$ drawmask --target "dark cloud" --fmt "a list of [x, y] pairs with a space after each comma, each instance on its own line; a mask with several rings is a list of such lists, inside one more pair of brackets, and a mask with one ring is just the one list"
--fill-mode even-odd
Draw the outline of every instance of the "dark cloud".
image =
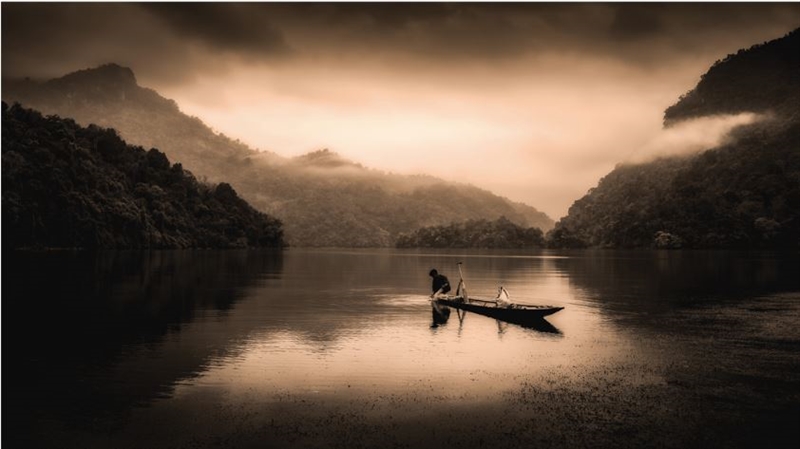
[[625, 3], [288, 3], [2, 3], [3, 75], [50, 76], [110, 61], [132, 66], [141, 77], [166, 82], [179, 82], [199, 73], [224, 70], [232, 63], [283, 64], [302, 59], [321, 60], [384, 58], [391, 63], [397, 55], [420, 62], [417, 66], [450, 65], [468, 62], [514, 61], [526, 55], [559, 54], [614, 60], [633, 65], [663, 64], [670, 59], [720, 54], [779, 36], [800, 25], [800, 3], [649, 3], [645, 4]]
[[417, 22], [443, 21], [459, 13], [462, 8], [459, 4], [449, 3], [339, 3], [319, 4], [308, 3], [293, 5], [286, 9], [285, 5], [276, 8], [290, 14], [295, 13], [303, 17], [321, 18], [331, 25], [335, 26], [342, 23], [355, 24], [353, 23], [373, 24], [378, 28], [401, 29]]
[[189, 52], [184, 43], [174, 38], [168, 29], [158, 24], [150, 15], [134, 4], [84, 3], [2, 3], [2, 54], [3, 76], [55, 77], [67, 72], [112, 62], [135, 68], [138, 76], [142, 71], [152, 78], [180, 81], [192, 75], [186, 70], [197, 65], [196, 57]]
[[293, 38], [299, 52], [331, 53], [340, 52], [366, 54], [399, 53], [441, 62], [516, 58], [526, 54], [559, 53], [598, 55], [634, 64], [660, 62], [663, 58], [679, 54], [688, 56], [716, 51], [727, 42], [731, 51], [766, 38], [776, 38], [800, 24], [800, 4], [726, 3], [678, 4], [666, 3], [498, 3], [409, 3], [391, 4], [335, 3], [331, 4], [276, 4], [252, 6], [269, 10], [275, 19], [274, 24]]
[[196, 39], [213, 48], [235, 52], [253, 52], [265, 57], [278, 54], [285, 54], [289, 52], [289, 48], [280, 32], [270, 25], [270, 9], [258, 4], [214, 3], [147, 3], [142, 6], [165, 21], [176, 34], [189, 39]]
[[609, 28], [609, 34], [612, 38], [624, 41], [634, 39], [642, 39], [657, 36], [664, 31], [664, 25], [660, 15], [658, 9], [649, 7], [645, 4], [629, 4], [615, 8], [614, 13], [613, 20]]

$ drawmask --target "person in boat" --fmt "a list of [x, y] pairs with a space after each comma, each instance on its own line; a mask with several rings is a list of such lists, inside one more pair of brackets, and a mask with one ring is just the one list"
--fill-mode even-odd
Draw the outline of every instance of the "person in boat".
[[429, 273], [429, 276], [433, 278], [432, 285], [432, 289], [433, 293], [430, 298], [434, 298], [443, 295], [444, 295], [450, 291], [451, 289], [449, 281], [445, 275], [439, 274], [436, 269], [432, 269]]

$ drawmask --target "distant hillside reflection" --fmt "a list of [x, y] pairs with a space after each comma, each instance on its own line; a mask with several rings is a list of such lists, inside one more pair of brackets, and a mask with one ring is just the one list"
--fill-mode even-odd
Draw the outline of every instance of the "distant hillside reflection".
[[[181, 353], [180, 357], [163, 357], [155, 352], [160, 344], [176, 335], [200, 316], [225, 316], [250, 288], [265, 280], [281, 278], [284, 255], [278, 251], [198, 251], [105, 252], [95, 253], [65, 251], [61, 252], [9, 253], [3, 256], [3, 286], [4, 328], [3, 361], [8, 369], [4, 371], [4, 405], [16, 411], [6, 421], [17, 421], [24, 427], [42, 419], [54, 418], [92, 427], [114, 425], [119, 413], [168, 393], [174, 382], [200, 372], [211, 357], [227, 351], [227, 338], [212, 339]], [[148, 352], [158, 366], [158, 370], [147, 370], [145, 366], [119, 366], [136, 355]]]
[[800, 290], [800, 259], [797, 255], [766, 252], [705, 251], [595, 251], [562, 252], [570, 257], [552, 259], [556, 268], [567, 275], [570, 285], [585, 292], [587, 299], [614, 319], [624, 319], [630, 313], [639, 317], [648, 315], [641, 312], [656, 313], [670, 311], [678, 308], [695, 306], [710, 302], [733, 301], [745, 297]]

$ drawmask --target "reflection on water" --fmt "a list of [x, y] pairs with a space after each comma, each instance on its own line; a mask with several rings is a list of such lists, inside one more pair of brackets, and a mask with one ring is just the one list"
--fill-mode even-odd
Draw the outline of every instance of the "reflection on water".
[[[297, 447], [361, 441], [432, 447], [447, 442], [441, 429], [437, 438], [423, 437], [427, 413], [500, 413], [509, 417], [495, 426], [530, 426], [534, 415], [543, 422], [568, 413], [578, 435], [539, 433], [547, 441], [582, 446], [580, 438], [601, 438], [615, 426], [581, 428], [581, 422], [597, 422], [597, 411], [574, 402], [588, 391], [598, 391], [600, 403], [649, 387], [676, 402], [669, 407], [692, 409], [692, 397], [717, 402], [716, 393], [761, 383], [761, 399], [736, 394], [744, 406], [757, 410], [800, 385], [797, 357], [787, 357], [799, 344], [800, 281], [798, 259], [766, 254], [687, 252], [545, 252], [534, 254], [502, 252], [448, 253], [384, 250], [347, 251], [294, 249], [283, 252], [241, 251], [188, 251], [132, 253], [55, 253], [15, 254], [3, 258], [4, 342], [4, 405], [20, 412], [5, 418], [6, 438], [22, 447], [172, 447], [212, 445]], [[475, 314], [455, 315], [432, 322], [429, 270], [434, 267], [454, 281], [461, 260], [472, 296], [491, 297], [502, 284], [515, 302], [562, 306], [566, 309], [538, 323], [509, 324]], [[652, 413], [652, 399], [625, 398], [632, 414], [668, 424], [670, 420]], [[723, 428], [711, 426], [712, 430], [668, 429], [675, 446]], [[531, 400], [557, 393], [561, 409], [532, 409]], [[402, 418], [417, 433], [384, 424]], [[738, 424], [738, 415], [716, 417], [717, 421]], [[759, 360], [741, 368], [742, 356]], [[607, 413], [625, 415], [621, 405]], [[639, 429], [652, 428], [651, 422], [640, 422]], [[698, 363], [713, 359], [713, 369]], [[380, 439], [369, 430], [384, 429]]]
[[[110, 252], [95, 254], [79, 252], [27, 253], [11, 254], [3, 258], [3, 361], [14, 368], [3, 371], [4, 384], [13, 388], [4, 388], [3, 404], [16, 412], [6, 416], [4, 423], [18, 422], [21, 429], [49, 419], [62, 420], [79, 426], [112, 425], [135, 404], [144, 404], [170, 394], [175, 380], [193, 376], [205, 369], [209, 360], [231, 349], [230, 340], [235, 338], [236, 330], [207, 339], [194, 346], [186, 344], [179, 353], [169, 354], [162, 351], [163, 342], [176, 338], [193, 320], [224, 320], [249, 287], [281, 277], [281, 253], [237, 251], [221, 252], [191, 251], [149, 252]], [[22, 441], [30, 436], [20, 431]]]
[[[498, 332], [503, 333], [508, 328], [508, 324], [512, 324], [520, 326], [527, 329], [531, 329], [540, 332], [554, 334], [561, 334], [560, 330], [551, 324], [544, 318], [520, 318], [511, 316], [500, 319], [494, 317], [488, 316], [496, 321], [498, 328]], [[445, 305], [440, 305], [434, 302], [431, 303], [432, 315], [432, 329], [448, 323], [451, 313], [451, 308]], [[479, 313], [456, 309], [459, 326], [463, 326], [467, 314], [472, 313], [483, 315]]]
[[571, 286], [577, 291], [579, 299], [612, 320], [630, 320], [629, 324], [641, 324], [659, 316], [683, 308], [694, 308], [709, 303], [731, 302], [777, 292], [800, 290], [800, 259], [795, 255], [782, 255], [770, 253], [741, 253], [722, 251], [587, 251], [583, 252], [564, 253], [570, 257], [553, 260], [557, 269], [567, 275]]

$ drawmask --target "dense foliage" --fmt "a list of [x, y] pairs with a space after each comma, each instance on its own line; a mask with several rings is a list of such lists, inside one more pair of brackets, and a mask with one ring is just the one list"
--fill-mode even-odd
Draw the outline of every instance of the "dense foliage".
[[767, 141], [754, 138], [709, 151], [695, 157], [663, 159], [648, 164], [619, 166], [602, 180], [589, 194], [574, 203], [569, 212], [548, 236], [549, 245], [559, 247], [605, 246], [609, 247], [768, 248], [797, 247], [800, 242], [800, 154], [798, 150], [800, 128], [795, 127], [792, 131]]
[[92, 123], [117, 129], [125, 140], [141, 146], [158, 148], [198, 176], [213, 182], [229, 182], [253, 207], [283, 220], [287, 241], [294, 246], [341, 246], [345, 247], [392, 246], [397, 236], [427, 226], [441, 225], [456, 221], [484, 219], [494, 220], [503, 215], [519, 225], [551, 229], [554, 221], [530, 206], [513, 202], [470, 185], [451, 183], [427, 176], [404, 176], [367, 169], [326, 150], [291, 159], [281, 157], [273, 153], [256, 151], [211, 130], [199, 120], [181, 113], [176, 104], [153, 91], [139, 87], [131, 70], [114, 65], [82, 71], [42, 83], [30, 81], [5, 82], [3, 97], [44, 112], [72, 118], [85, 125]]
[[800, 120], [800, 34], [800, 28], [782, 38], [741, 50], [718, 61], [703, 75], [695, 88], [681, 97], [677, 103], [665, 109], [665, 123], [669, 124], [689, 118], [718, 114], [733, 114], [743, 112], [772, 112], [794, 120]]
[[223, 183], [213, 186], [200, 183], [179, 164], [172, 165], [164, 154], [155, 149], [128, 146], [113, 130], [91, 126], [84, 128], [71, 121], [52, 116], [47, 117], [15, 104], [10, 108], [3, 102], [2, 123], [2, 234], [4, 247], [156, 248], [282, 246], [282, 227], [279, 221], [255, 210], [239, 197], [230, 185]]
[[740, 52], [716, 64], [703, 78], [696, 88], [666, 112], [667, 123], [703, 115], [749, 111], [771, 112], [768, 119], [735, 130], [728, 143], [694, 156], [667, 158], [644, 164], [618, 166], [585, 196], [574, 203], [566, 217], [562, 218], [548, 235], [548, 245], [556, 247], [584, 247], [588, 246], [682, 248], [800, 248], [800, 100], [800, 34], [796, 30], [784, 38]]
[[436, 248], [540, 248], [544, 246], [544, 239], [543, 232], [537, 228], [524, 228], [515, 224], [504, 217], [502, 217], [494, 221], [480, 220], [469, 220], [465, 222], [441, 226], [424, 227], [410, 234], [400, 236], [397, 241], [396, 246], [402, 248], [431, 247]]

